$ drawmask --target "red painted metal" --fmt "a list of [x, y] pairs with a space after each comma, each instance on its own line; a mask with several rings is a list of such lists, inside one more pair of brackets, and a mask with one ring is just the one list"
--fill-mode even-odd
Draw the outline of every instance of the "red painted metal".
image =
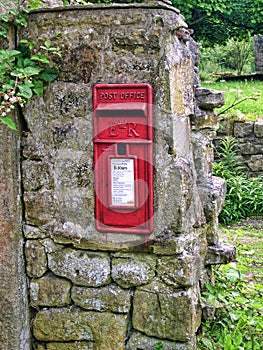
[[144, 234], [150, 234], [153, 229], [153, 91], [151, 85], [143, 83], [144, 84], [96, 84], [93, 89], [94, 127], [94, 163], [95, 185], [95, 210], [96, 228], [102, 232], [110, 232]]

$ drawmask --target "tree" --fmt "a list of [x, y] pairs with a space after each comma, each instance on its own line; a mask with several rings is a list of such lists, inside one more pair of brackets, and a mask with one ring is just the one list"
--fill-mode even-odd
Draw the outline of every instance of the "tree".
[[240, 39], [244, 39], [248, 34], [250, 35], [263, 34], [263, 23], [262, 19], [263, 13], [263, 0], [187, 0], [172, 0], [174, 6], [177, 7], [185, 18], [190, 28], [194, 29], [194, 38], [205, 46], [212, 46], [217, 43], [225, 43], [229, 38]]

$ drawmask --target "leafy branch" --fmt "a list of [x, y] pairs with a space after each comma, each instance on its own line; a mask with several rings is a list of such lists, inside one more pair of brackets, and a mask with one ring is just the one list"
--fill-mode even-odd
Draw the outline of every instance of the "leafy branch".
[[0, 49], [0, 122], [9, 126], [11, 129], [16, 130], [15, 124], [9, 115], [15, 110], [16, 106], [24, 107], [30, 98], [35, 95], [39, 97], [43, 95], [44, 87], [44, 82], [50, 82], [56, 79], [57, 73], [54, 68], [50, 66], [50, 55], [56, 55], [61, 56], [60, 49], [52, 46], [50, 40], [45, 40], [36, 52], [35, 43], [22, 39], [17, 45], [15, 41], [15, 31], [17, 27], [27, 27], [27, 19], [26, 14], [33, 8], [44, 4], [38, 0], [27, 0], [29, 1], [20, 0], [17, 4], [12, 1], [8, 0], [3, 4], [6, 5], [4, 14], [0, 14], [0, 40], [7, 42], [7, 48]]

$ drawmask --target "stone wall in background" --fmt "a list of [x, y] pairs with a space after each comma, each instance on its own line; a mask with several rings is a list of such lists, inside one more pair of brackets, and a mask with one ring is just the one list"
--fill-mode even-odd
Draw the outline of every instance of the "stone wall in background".
[[263, 37], [262, 35], [258, 35], [254, 37], [255, 53], [255, 69], [256, 73], [262, 73], [263, 71]]
[[[54, 56], [52, 60], [59, 73], [57, 80], [46, 88], [43, 98], [33, 98], [24, 110], [24, 129], [22, 141], [22, 189], [24, 246], [32, 317], [33, 348], [39, 350], [92, 350], [152, 350], [161, 339], [164, 349], [180, 350], [195, 350], [196, 332], [200, 324], [203, 305], [200, 298], [201, 288], [212, 278], [211, 265], [229, 262], [235, 255], [235, 248], [222, 246], [218, 240], [217, 219], [225, 196], [225, 182], [212, 176], [213, 148], [212, 140], [215, 135], [216, 118], [213, 108], [223, 104], [223, 95], [200, 87], [198, 75], [198, 46], [190, 37], [191, 33], [178, 10], [164, 2], [151, 1], [140, 4], [89, 5], [79, 8], [64, 8], [44, 9], [31, 13], [28, 27], [19, 33], [19, 37], [26, 37], [40, 46], [44, 40], [50, 39], [53, 46], [61, 47], [62, 57]], [[96, 230], [94, 216], [93, 133], [92, 88], [95, 83], [148, 83], [153, 86], [155, 111], [154, 168], [154, 231], [150, 237], [120, 233], [102, 234]]]
[[215, 139], [215, 148], [219, 150], [220, 140], [227, 135], [235, 137], [237, 144], [237, 158], [245, 167], [245, 169], [250, 176], [256, 176], [263, 175], [263, 119], [255, 121], [241, 121], [229, 122], [226, 120], [222, 120], [220, 123], [220, 127], [217, 133], [217, 137]]

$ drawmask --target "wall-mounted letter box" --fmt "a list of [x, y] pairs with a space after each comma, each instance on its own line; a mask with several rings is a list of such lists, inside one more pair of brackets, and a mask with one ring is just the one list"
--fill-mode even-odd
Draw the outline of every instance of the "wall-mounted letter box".
[[97, 229], [102, 232], [110, 232], [148, 234], [153, 231], [153, 96], [152, 87], [148, 84], [95, 84], [93, 91], [94, 123], [94, 163], [95, 185], [95, 216]]

